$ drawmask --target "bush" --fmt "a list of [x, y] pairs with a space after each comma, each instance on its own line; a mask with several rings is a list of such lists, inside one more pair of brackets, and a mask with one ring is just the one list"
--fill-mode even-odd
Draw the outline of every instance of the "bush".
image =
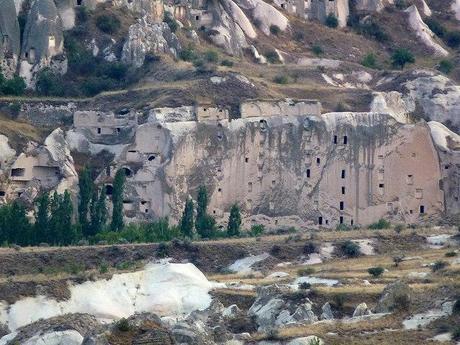
[[20, 96], [24, 94], [26, 88], [26, 84], [23, 78], [18, 76], [14, 76], [12, 79], [8, 79], [3, 81], [0, 85], [0, 93], [7, 95], [18, 96]]
[[366, 22], [362, 24], [358, 22], [355, 27], [354, 26], [358, 33], [371, 38], [374, 39], [379, 42], [383, 42], [388, 41], [389, 37], [387, 33], [381, 28], [379, 24], [371, 20], [367, 20]]
[[36, 90], [39, 95], [44, 96], [59, 96], [59, 97], [64, 95], [64, 91], [63, 82], [61, 75], [54, 73], [48, 68], [46, 68], [38, 73], [37, 79]]
[[391, 59], [393, 67], [401, 69], [403, 69], [406, 64], [409, 63], [413, 63], [415, 62], [415, 58], [413, 54], [408, 50], [404, 48], [399, 48], [392, 54]]
[[394, 256], [393, 259], [394, 265], [395, 267], [399, 267], [399, 265], [403, 260], [404, 257], [402, 256]]
[[307, 276], [315, 273], [315, 269], [311, 267], [304, 267], [306, 268], [301, 268], [297, 270], [297, 275], [300, 276]]
[[387, 229], [391, 227], [391, 223], [388, 221], [384, 219], [380, 219], [376, 222], [371, 224], [368, 228], [374, 230], [376, 230]]
[[122, 332], [126, 332], [130, 331], [131, 327], [128, 320], [124, 318], [123, 318], [118, 321], [117, 320], [116, 327], [117, 329]]
[[357, 257], [361, 255], [361, 253], [359, 245], [349, 240], [348, 240], [344, 242], [340, 245], [341, 252], [344, 253], [342, 254], [348, 257]]
[[339, 224], [336, 226], [336, 230], [339, 231], [349, 231], [351, 229], [350, 226], [347, 225], [347, 224], [341, 223], [343, 224]]
[[334, 307], [339, 310], [342, 310], [344, 306], [346, 298], [346, 296], [344, 293], [341, 293], [334, 295], [333, 300]]
[[212, 50], [207, 50], [204, 55], [205, 59], [207, 62], [216, 63], [218, 62], [218, 53], [216, 51]]
[[457, 256], [457, 253], [453, 251], [451, 251], [446, 253], [445, 252], [445, 257], [453, 257]]
[[118, 17], [112, 14], [101, 14], [103, 15], [99, 15], [96, 19], [96, 26], [103, 32], [109, 34], [113, 34], [117, 33], [121, 26], [121, 23]]
[[322, 55], [324, 52], [321, 46], [317, 44], [316, 44], [312, 46], [312, 52], [317, 56]]
[[438, 70], [445, 74], [449, 74], [454, 68], [454, 64], [449, 60], [441, 60], [438, 66], [437, 67]]
[[460, 326], [454, 326], [454, 328], [452, 330], [452, 339], [456, 341], [460, 340]]
[[299, 284], [298, 287], [299, 289], [304, 290], [309, 289], [311, 288], [311, 284], [306, 282], [303, 282]]
[[405, 229], [405, 225], [403, 224], [397, 224], [394, 229], [397, 234], [399, 234]]
[[268, 62], [269, 62], [272, 64], [277, 64], [281, 62], [279, 58], [279, 57], [278, 53], [274, 50], [271, 50], [267, 52], [266, 51], [265, 56], [266, 58]]
[[447, 45], [452, 48], [456, 48], [460, 46], [460, 31], [452, 31], [454, 32], [450, 32], [445, 35], [445, 40]]
[[304, 246], [303, 250], [304, 254], [309, 254], [316, 253], [320, 250], [318, 250], [318, 246], [315, 243], [311, 242], [307, 242]]
[[270, 28], [270, 33], [276, 36], [280, 34], [281, 32], [281, 30], [279, 26], [275, 25], [271, 25]]
[[289, 80], [289, 78], [285, 75], [279, 75], [277, 76], [272, 80], [276, 83], [279, 84], [288, 84]]
[[364, 67], [375, 69], [377, 66], [376, 56], [372, 53], [368, 53], [363, 59], [361, 63]]
[[457, 299], [454, 304], [453, 306], [452, 313], [455, 315], [460, 315], [460, 299]]
[[406, 2], [405, 0], [396, 0], [395, 2], [395, 6], [396, 8], [401, 10], [406, 8], [407, 7]]
[[184, 49], [179, 53], [179, 58], [185, 61], [192, 61], [196, 59], [197, 57], [196, 53], [194, 52], [193, 48], [189, 47]]
[[434, 264], [431, 268], [433, 272], [436, 272], [442, 270], [449, 265], [449, 263], [445, 261], [439, 260], [434, 263]]
[[99, 272], [102, 274], [104, 274], [108, 272], [108, 264], [104, 262], [100, 264], [99, 268]]
[[275, 245], [272, 246], [270, 250], [270, 254], [273, 256], [278, 256], [281, 252], [281, 248], [280, 246], [275, 244]]
[[331, 28], [337, 28], [339, 23], [337, 18], [334, 14], [330, 13], [326, 18], [325, 25]]
[[368, 269], [368, 273], [374, 277], [378, 277], [382, 275], [384, 271], [385, 270], [381, 267], [372, 267]]
[[424, 21], [433, 33], [440, 37], [443, 37], [446, 32], [445, 28], [439, 23], [436, 19], [428, 17], [429, 18], [425, 18]]
[[293, 36], [294, 40], [297, 41], [303, 41], [305, 38], [305, 34], [301, 31], [296, 31]]
[[260, 224], [256, 224], [258, 225], [252, 225], [250, 231], [251, 236], [256, 236], [254, 237], [260, 236], [264, 233], [265, 229], [265, 226]]
[[235, 64], [230, 60], [224, 59], [223, 61], [222, 59], [221, 65], [224, 66], [231, 67]]
[[164, 258], [168, 256], [169, 254], [169, 246], [167, 243], [163, 242], [161, 242], [158, 247], [156, 252], [156, 256], [160, 258]]

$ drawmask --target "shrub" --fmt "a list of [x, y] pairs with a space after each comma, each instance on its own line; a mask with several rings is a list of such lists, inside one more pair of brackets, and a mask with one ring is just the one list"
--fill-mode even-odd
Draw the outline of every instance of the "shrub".
[[343, 224], [339, 224], [336, 226], [336, 230], [339, 231], [349, 231], [351, 229], [350, 226], [347, 225], [347, 224], [341, 223]]
[[99, 268], [99, 272], [102, 274], [104, 274], [108, 272], [108, 264], [104, 262], [100, 264]]
[[348, 240], [344, 242], [340, 245], [341, 252], [344, 253], [342, 254], [348, 257], [357, 257], [361, 255], [361, 253], [359, 245], [349, 240]]
[[334, 295], [333, 299], [333, 303], [336, 309], [341, 310], [343, 309], [345, 303], [346, 297], [347, 296], [343, 293], [339, 293], [339, 294]]
[[378, 277], [382, 275], [384, 271], [385, 270], [381, 267], [372, 267], [368, 269], [368, 273], [374, 277]]
[[281, 32], [281, 30], [279, 26], [275, 25], [271, 25], [270, 28], [270, 33], [276, 36], [280, 34]]
[[406, 6], [406, 1], [404, 0], [396, 0], [395, 2], [395, 6], [396, 8], [401, 10], [406, 8], [407, 4]]
[[460, 31], [452, 31], [454, 32], [450, 32], [445, 35], [445, 40], [447, 45], [452, 48], [456, 48], [460, 46]]
[[397, 234], [399, 234], [405, 229], [405, 225], [403, 224], [397, 224], [394, 229]]
[[266, 51], [265, 56], [266, 58], [268, 62], [269, 62], [272, 64], [277, 64], [281, 62], [279, 58], [279, 57], [278, 53], [274, 50], [271, 50], [267, 52]]
[[46, 96], [63, 96], [64, 94], [63, 81], [60, 75], [52, 72], [48, 67], [38, 73], [37, 79], [36, 90], [39, 95]]
[[334, 14], [330, 13], [326, 18], [325, 25], [331, 28], [337, 28], [339, 23], [337, 18]]
[[311, 284], [306, 282], [303, 282], [299, 284], [298, 287], [299, 289], [304, 290], [309, 289], [311, 288]]
[[318, 252], [318, 248], [316, 244], [312, 242], [308, 242], [304, 245], [303, 250], [304, 254], [309, 254], [316, 253]]
[[99, 15], [96, 19], [96, 25], [98, 29], [105, 33], [110, 34], [115, 34], [120, 28], [121, 27], [121, 23], [118, 17], [113, 14], [101, 14], [103, 15]]
[[369, 229], [376, 230], [387, 229], [391, 227], [391, 223], [388, 221], [384, 219], [379, 219], [378, 221], [369, 225]]
[[222, 59], [221, 65], [224, 66], [231, 67], [235, 64], [230, 60], [224, 59], [223, 61]]
[[454, 328], [452, 330], [452, 339], [456, 341], [460, 340], [460, 326], [454, 326]]
[[438, 70], [445, 74], [449, 74], [454, 68], [454, 64], [449, 60], [444, 59], [443, 61], [442, 59], [437, 67]]
[[270, 250], [270, 254], [273, 256], [278, 256], [281, 252], [281, 248], [280, 246], [275, 244], [275, 245], [272, 246]]
[[433, 33], [440, 37], [443, 37], [446, 32], [445, 28], [443, 27], [441, 23], [439, 23], [436, 19], [429, 17], [427, 18], [425, 18], [424, 21]]
[[272, 80], [276, 83], [279, 84], [288, 84], [289, 80], [289, 78], [285, 75], [279, 75], [277, 76]]
[[371, 38], [374, 39], [379, 42], [383, 42], [388, 41], [389, 37], [387, 33], [382, 29], [380, 25], [372, 20], [367, 20], [366, 22], [362, 24], [358, 23], [355, 27], [358, 33]]
[[125, 318], [123, 318], [118, 321], [117, 320], [116, 327], [117, 329], [122, 332], [126, 332], [130, 331], [131, 327], [128, 320]]
[[207, 50], [204, 55], [205, 59], [207, 62], [216, 63], [218, 62], [218, 53], [216, 51], [212, 50]]
[[250, 230], [250, 234], [253, 236], [259, 236], [263, 234], [265, 230], [265, 226], [260, 224], [256, 224], [258, 225], [252, 225]]
[[404, 48], [399, 48], [394, 51], [394, 52], [391, 57], [392, 65], [396, 68], [403, 69], [406, 64], [409, 63], [413, 63], [415, 62], [415, 58], [413, 54], [408, 50]]
[[89, 13], [87, 8], [83, 6], [80, 6], [76, 8], [76, 19], [79, 24], [87, 21], [89, 17]]
[[399, 267], [399, 265], [403, 260], [404, 257], [402, 256], [394, 256], [393, 259], [394, 265], [395, 267]]
[[375, 69], [377, 66], [376, 56], [372, 53], [368, 53], [363, 59], [361, 63], [364, 67]]
[[460, 315], [460, 299], [457, 299], [454, 304], [453, 306], [452, 313], [455, 315]]
[[451, 251], [446, 253], [445, 252], [445, 257], [453, 257], [457, 256], [457, 253], [453, 251]]
[[315, 273], [315, 269], [311, 267], [304, 267], [306, 268], [301, 268], [297, 270], [297, 275], [300, 276], [307, 276]]
[[196, 54], [193, 49], [194, 48], [189, 47], [184, 49], [179, 53], [179, 58], [185, 61], [192, 61], [196, 59], [197, 58]]
[[23, 78], [18, 76], [14, 76], [12, 79], [8, 79], [3, 81], [3, 82], [0, 86], [0, 92], [6, 95], [20, 96], [24, 94], [26, 88], [26, 84]]
[[128, 70], [128, 66], [122, 63], [113, 62], [115, 63], [110, 63], [106, 65], [104, 65], [102, 70], [102, 74], [112, 79], [118, 80], [118, 81], [122, 80], [126, 77]]
[[448, 266], [449, 264], [448, 262], [440, 260], [439, 260], [434, 263], [434, 264], [431, 268], [433, 272], [436, 272], [441, 270]]
[[324, 52], [321, 46], [317, 44], [316, 44], [312, 46], [312, 52], [316, 55], [318, 56], [323, 54]]
[[169, 246], [167, 243], [163, 242], [161, 242], [158, 247], [156, 252], [156, 256], [160, 258], [164, 258], [168, 256], [169, 254]]

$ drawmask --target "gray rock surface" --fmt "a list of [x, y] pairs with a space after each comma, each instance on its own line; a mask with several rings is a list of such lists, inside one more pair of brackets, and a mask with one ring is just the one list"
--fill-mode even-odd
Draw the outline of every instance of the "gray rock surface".
[[16, 14], [16, 8], [13, 0], [5, 0], [1, 3], [0, 20], [0, 67], [4, 75], [8, 78], [11, 78], [16, 69], [18, 58], [20, 54], [20, 29]]
[[411, 296], [412, 292], [410, 287], [405, 283], [401, 281], [396, 281], [386, 286], [383, 291], [375, 310], [378, 313], [388, 313], [400, 308], [403, 308], [409, 304], [411, 300]]
[[322, 310], [321, 319], [324, 320], [330, 320], [334, 319], [334, 315], [332, 311], [332, 309], [329, 302], [327, 302], [322, 306]]
[[368, 307], [366, 303], [360, 303], [356, 308], [353, 314], [353, 317], [359, 317], [369, 315], [371, 314], [371, 310]]

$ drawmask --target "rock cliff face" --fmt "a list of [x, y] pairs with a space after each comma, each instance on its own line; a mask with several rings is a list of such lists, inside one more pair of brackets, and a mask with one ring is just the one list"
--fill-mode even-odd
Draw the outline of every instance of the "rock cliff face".
[[4, 75], [8, 78], [12, 77], [12, 76], [16, 70], [20, 51], [20, 30], [16, 14], [15, 4], [13, 0], [6, 0], [1, 4], [0, 19], [0, 67]]
[[[207, 118], [202, 121], [162, 122], [154, 121], [137, 126], [132, 142], [124, 135], [124, 146], [118, 146], [114, 163], [103, 172], [98, 181], [109, 186], [116, 171], [121, 168], [125, 169], [127, 184], [124, 208], [128, 219], [151, 219], [164, 216], [179, 219], [184, 201], [189, 195], [193, 196], [200, 185], [206, 185], [210, 194], [210, 213], [222, 222], [225, 218], [232, 203], [238, 202], [244, 211], [247, 224], [258, 222], [270, 227], [300, 225], [334, 227], [342, 223], [350, 226], [371, 223], [382, 217], [409, 223], [416, 223], [432, 220], [445, 211], [453, 213], [459, 208], [453, 201], [446, 202], [443, 190], [439, 188], [440, 180], [446, 179], [445, 186], [452, 190], [458, 189], [458, 183], [452, 175], [447, 176], [441, 168], [437, 148], [433, 143], [429, 126], [423, 123], [406, 125], [397, 122], [392, 116], [378, 113], [331, 113], [320, 116], [296, 115], [287, 116], [249, 117], [233, 120]], [[90, 143], [82, 146], [76, 145], [75, 150], [83, 150], [91, 143], [103, 143], [101, 134], [85, 136]], [[458, 153], [450, 153], [443, 160], [451, 162]], [[92, 131], [77, 124], [77, 132]], [[456, 168], [453, 164], [450, 173], [455, 174]]]
[[26, 81], [29, 87], [34, 87], [36, 80], [36, 72], [46, 67], [50, 67], [63, 75], [67, 70], [67, 62], [63, 55], [63, 26], [62, 21], [55, 4], [52, 0], [35, 0], [28, 15], [23, 38], [20, 74]]

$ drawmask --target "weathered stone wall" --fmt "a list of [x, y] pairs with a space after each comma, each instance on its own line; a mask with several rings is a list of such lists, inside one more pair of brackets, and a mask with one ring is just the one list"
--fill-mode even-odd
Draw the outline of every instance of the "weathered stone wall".
[[315, 100], [282, 100], [278, 101], [268, 100], [249, 100], [241, 103], [240, 108], [241, 118], [258, 117], [287, 116], [299, 116], [304, 115], [321, 116], [321, 103]]
[[186, 197], [195, 195], [200, 184], [207, 186], [210, 196], [209, 212], [221, 222], [226, 220], [232, 203], [239, 203], [244, 213], [245, 225], [250, 226], [253, 222], [262, 223], [269, 227], [312, 226], [336, 227], [340, 223], [351, 225], [367, 225], [383, 217], [396, 221], [420, 223], [438, 218], [445, 209], [444, 194], [438, 185], [442, 177], [437, 153], [427, 124], [405, 125], [397, 123], [391, 116], [372, 113], [329, 113], [320, 118], [316, 116], [292, 116], [239, 119], [224, 123], [202, 122], [178, 122], [162, 124], [148, 123], [139, 127], [133, 144], [128, 146], [111, 168], [109, 176], [100, 176], [99, 181], [109, 183], [118, 168], [127, 168], [126, 213], [130, 219], [151, 219], [163, 216], [176, 220], [180, 217]]

